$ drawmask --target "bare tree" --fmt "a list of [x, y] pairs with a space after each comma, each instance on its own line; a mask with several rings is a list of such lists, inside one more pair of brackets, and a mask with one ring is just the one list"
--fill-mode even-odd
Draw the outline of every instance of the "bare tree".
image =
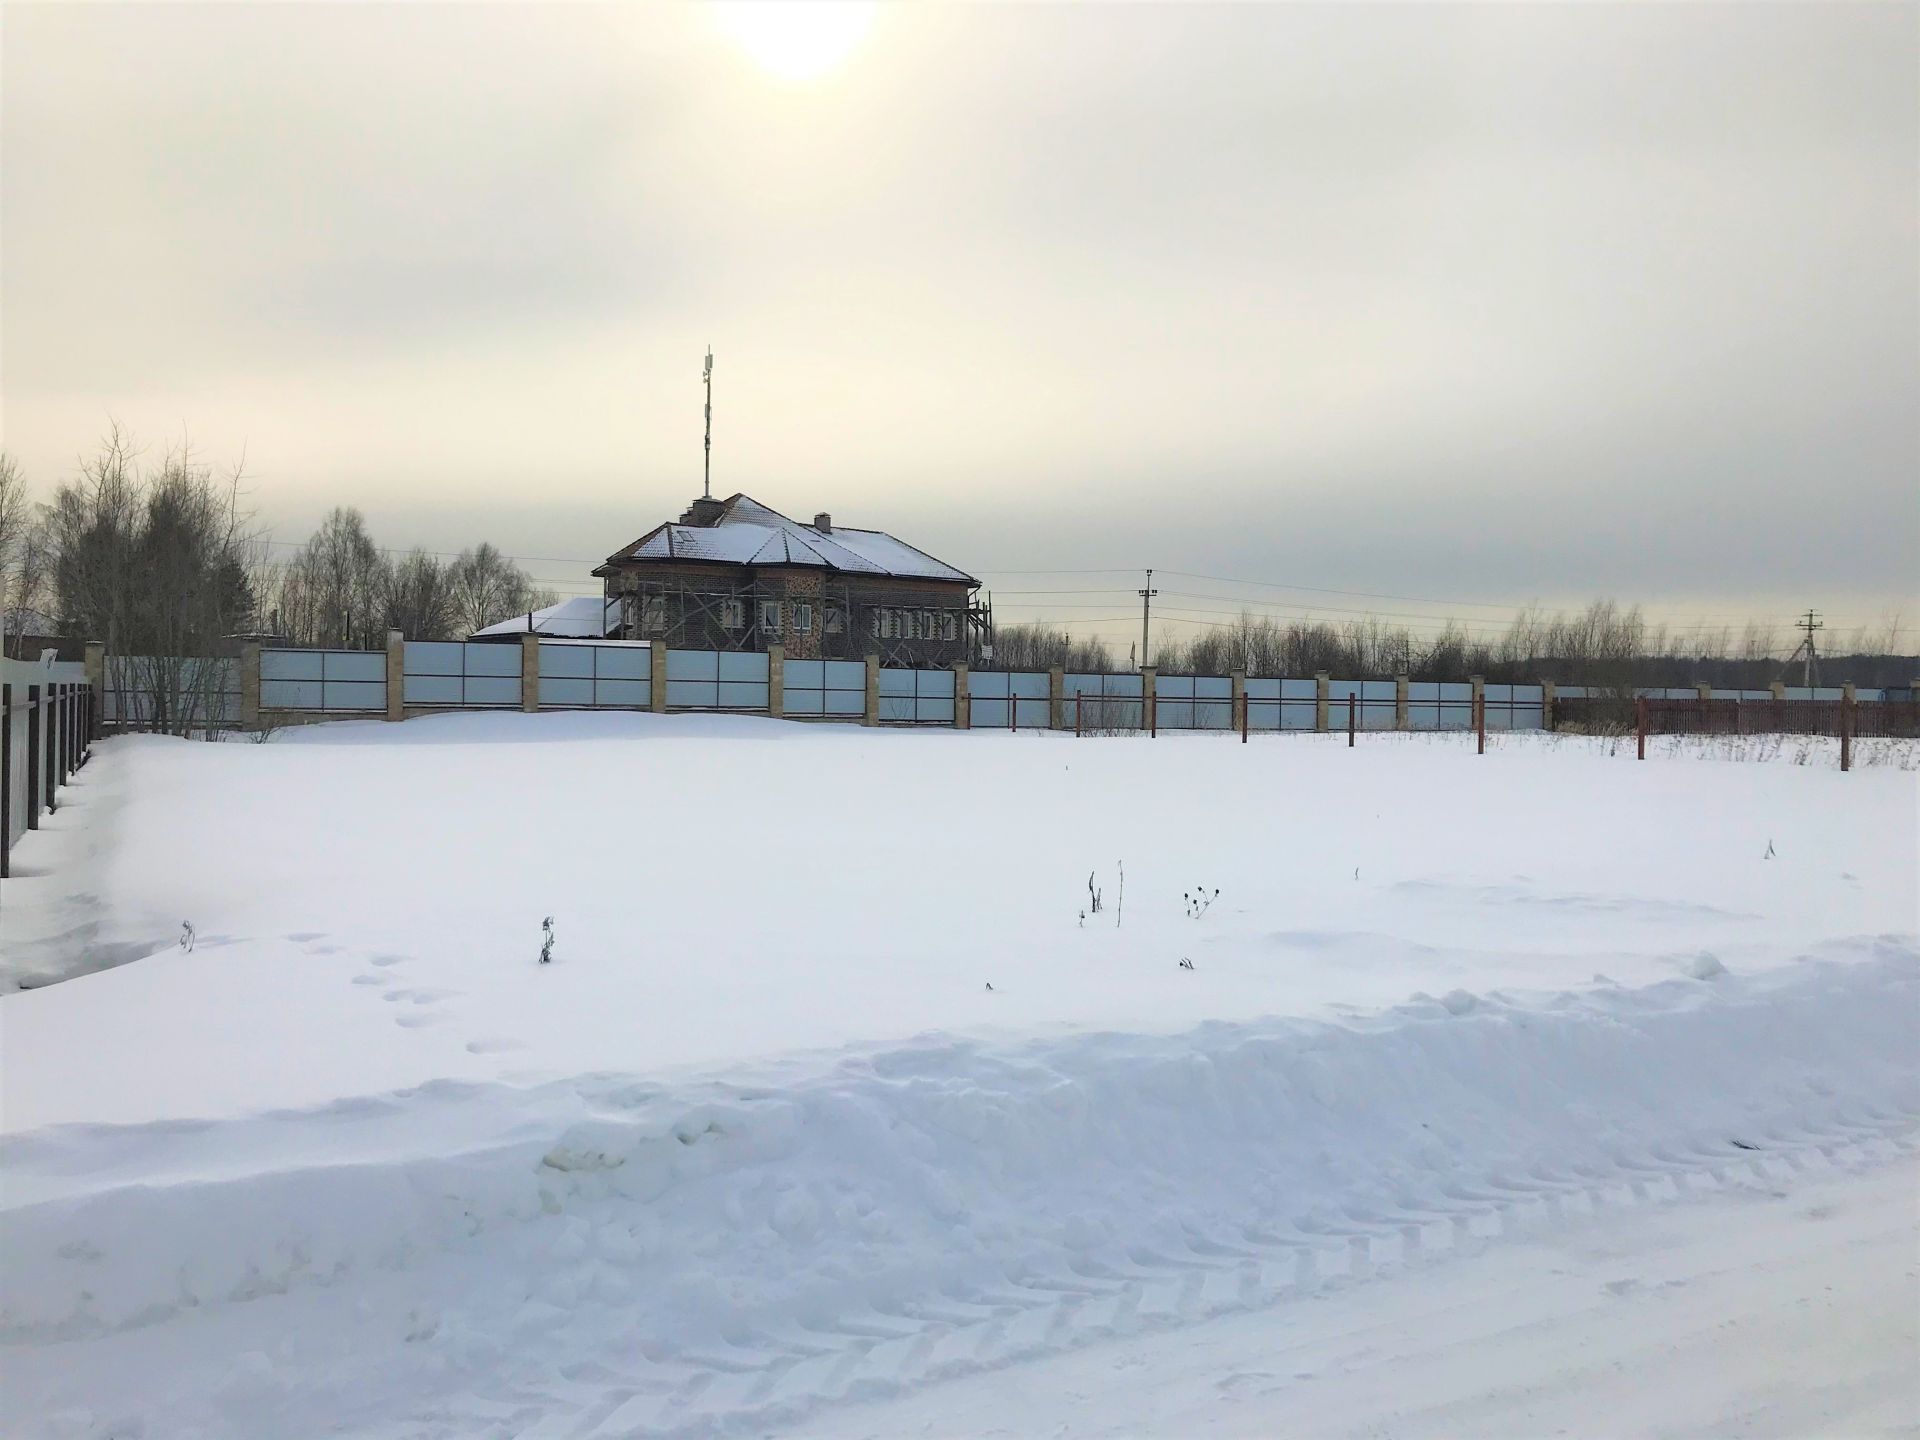
[[223, 657], [235, 632], [251, 624], [253, 600], [248, 578], [250, 535], [240, 502], [242, 465], [218, 477], [185, 442], [143, 471], [133, 442], [115, 425], [92, 457], [82, 461], [80, 477], [58, 490], [48, 520], [53, 588], [66, 626], [106, 643], [109, 664], [127, 703], [153, 728], [186, 735], [219, 722]]
[[536, 591], [528, 574], [489, 543], [461, 552], [450, 565], [454, 624], [461, 636], [535, 608]]
[[448, 638], [452, 630], [455, 603], [450, 569], [419, 548], [386, 565], [382, 579], [384, 628], [399, 631], [408, 639], [437, 640]]

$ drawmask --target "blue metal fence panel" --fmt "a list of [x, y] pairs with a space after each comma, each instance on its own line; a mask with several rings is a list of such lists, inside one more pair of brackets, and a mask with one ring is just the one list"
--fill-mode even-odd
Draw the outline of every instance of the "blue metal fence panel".
[[1396, 709], [1397, 699], [1395, 682], [1388, 680], [1329, 680], [1329, 729], [1342, 730], [1346, 727], [1349, 697], [1356, 703], [1355, 721], [1357, 728], [1371, 730], [1393, 730], [1397, 723]]
[[1081, 725], [1101, 729], [1145, 729], [1144, 677], [1137, 672], [1118, 674], [1068, 674], [1063, 677], [1063, 726]]
[[1230, 677], [1184, 676], [1156, 676], [1156, 728], [1225, 730], [1233, 728], [1232, 682]]
[[1016, 725], [1027, 728], [1047, 728], [1050, 724], [1049, 710], [1050, 676], [1044, 672], [970, 671], [969, 679], [970, 724], [975, 728], [1006, 728], [1009, 723], [1008, 706], [1014, 706]]
[[386, 652], [323, 650], [291, 651], [262, 650], [260, 706], [264, 709], [288, 709], [371, 713], [386, 710]]
[[520, 704], [520, 646], [482, 643], [407, 641], [403, 651], [403, 700], [409, 706], [508, 707]]
[[951, 670], [916, 669], [883, 667], [879, 673], [878, 719], [883, 723], [953, 725], [955, 716], [955, 676]]
[[689, 709], [765, 711], [768, 707], [768, 656], [762, 652], [729, 652], [668, 650], [666, 657], [666, 702], [670, 708]]
[[554, 640], [544, 641], [539, 644], [539, 704], [547, 708], [648, 708], [651, 702], [651, 648], [645, 645]]

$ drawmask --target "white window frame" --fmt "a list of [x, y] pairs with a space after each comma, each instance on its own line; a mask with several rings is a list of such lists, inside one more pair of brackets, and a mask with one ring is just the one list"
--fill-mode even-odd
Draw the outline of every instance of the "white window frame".
[[845, 626], [845, 611], [838, 605], [829, 604], [826, 608], [824, 620], [824, 633], [830, 635], [837, 635], [843, 633]]
[[941, 628], [940, 639], [947, 641], [953, 641], [957, 639], [957, 614], [950, 610], [943, 613], [941, 617]]
[[813, 628], [813, 606], [811, 602], [802, 601], [793, 603], [793, 628], [795, 633], [801, 635], [811, 635]]
[[721, 600], [721, 621], [723, 628], [729, 631], [738, 631], [746, 627], [746, 608], [744, 599], [737, 597]]
[[782, 617], [782, 603], [777, 600], [761, 600], [759, 604], [758, 622], [761, 633], [777, 636], [780, 632]]

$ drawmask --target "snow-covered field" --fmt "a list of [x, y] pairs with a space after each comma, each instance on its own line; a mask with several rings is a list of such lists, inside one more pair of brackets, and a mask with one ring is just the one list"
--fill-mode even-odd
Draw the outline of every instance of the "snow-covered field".
[[[1364, 1431], [1399, 1411], [1365, 1408], [1355, 1383], [1315, 1408], [1329, 1366], [1440, 1364], [1431, 1329], [1461, 1318], [1470, 1372], [1546, 1386], [1545, 1342], [1511, 1343], [1528, 1311], [1483, 1296], [1546, 1237], [1620, 1304], [1565, 1333], [1645, 1339], [1665, 1217], [1683, 1199], [1739, 1217], [1818, 1182], [1884, 1218], [1920, 1109], [1920, 776], [1896, 763], [1856, 771], [1667, 754], [1640, 764], [1592, 742], [1363, 737], [1097, 739], [808, 727], [742, 718], [498, 715], [313, 727], [258, 746], [127, 738], [103, 744], [47, 830], [24, 841], [4, 897], [4, 974], [31, 987], [0, 999], [5, 1150], [0, 1371], [8, 1433], [96, 1436], [612, 1436], [722, 1432]], [[1806, 1378], [1810, 1417], [1872, 1425], [1920, 1398], [1920, 1382], [1866, 1362]], [[1873, 1230], [1877, 1316], [1914, 1299], [1912, 1207]], [[1823, 1273], [1819, 1255], [1776, 1267], [1791, 1283], [1721, 1287], [1722, 1304], [1793, 1306]], [[1520, 1410], [1427, 1409], [1428, 1429], [1525, 1430]], [[1765, 1265], [1774, 1229], [1741, 1219], [1715, 1263]], [[1078, 1402], [1137, 1364], [1165, 1403]], [[1685, 1424], [1715, 1422], [1712, 1385], [1692, 1387]], [[1610, 1413], [1571, 1406], [1572, 1429], [1611, 1433]], [[1376, 1345], [1332, 1344], [1369, 1316], [1383, 1325]], [[536, 964], [544, 915], [558, 932], [553, 965]], [[1900, 1351], [1881, 1323], [1863, 1356]], [[1220, 891], [1197, 919], [1183, 895]]]

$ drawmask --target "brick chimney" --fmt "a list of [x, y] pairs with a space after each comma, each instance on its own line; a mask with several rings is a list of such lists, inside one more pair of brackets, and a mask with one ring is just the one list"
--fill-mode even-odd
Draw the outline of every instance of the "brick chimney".
[[813, 522], [813, 528], [822, 533], [832, 533], [831, 515], [826, 512], [820, 512], [815, 515]]
[[716, 524], [725, 512], [725, 503], [707, 496], [693, 501], [683, 514], [679, 523], [683, 525], [699, 527], [710, 527]]

